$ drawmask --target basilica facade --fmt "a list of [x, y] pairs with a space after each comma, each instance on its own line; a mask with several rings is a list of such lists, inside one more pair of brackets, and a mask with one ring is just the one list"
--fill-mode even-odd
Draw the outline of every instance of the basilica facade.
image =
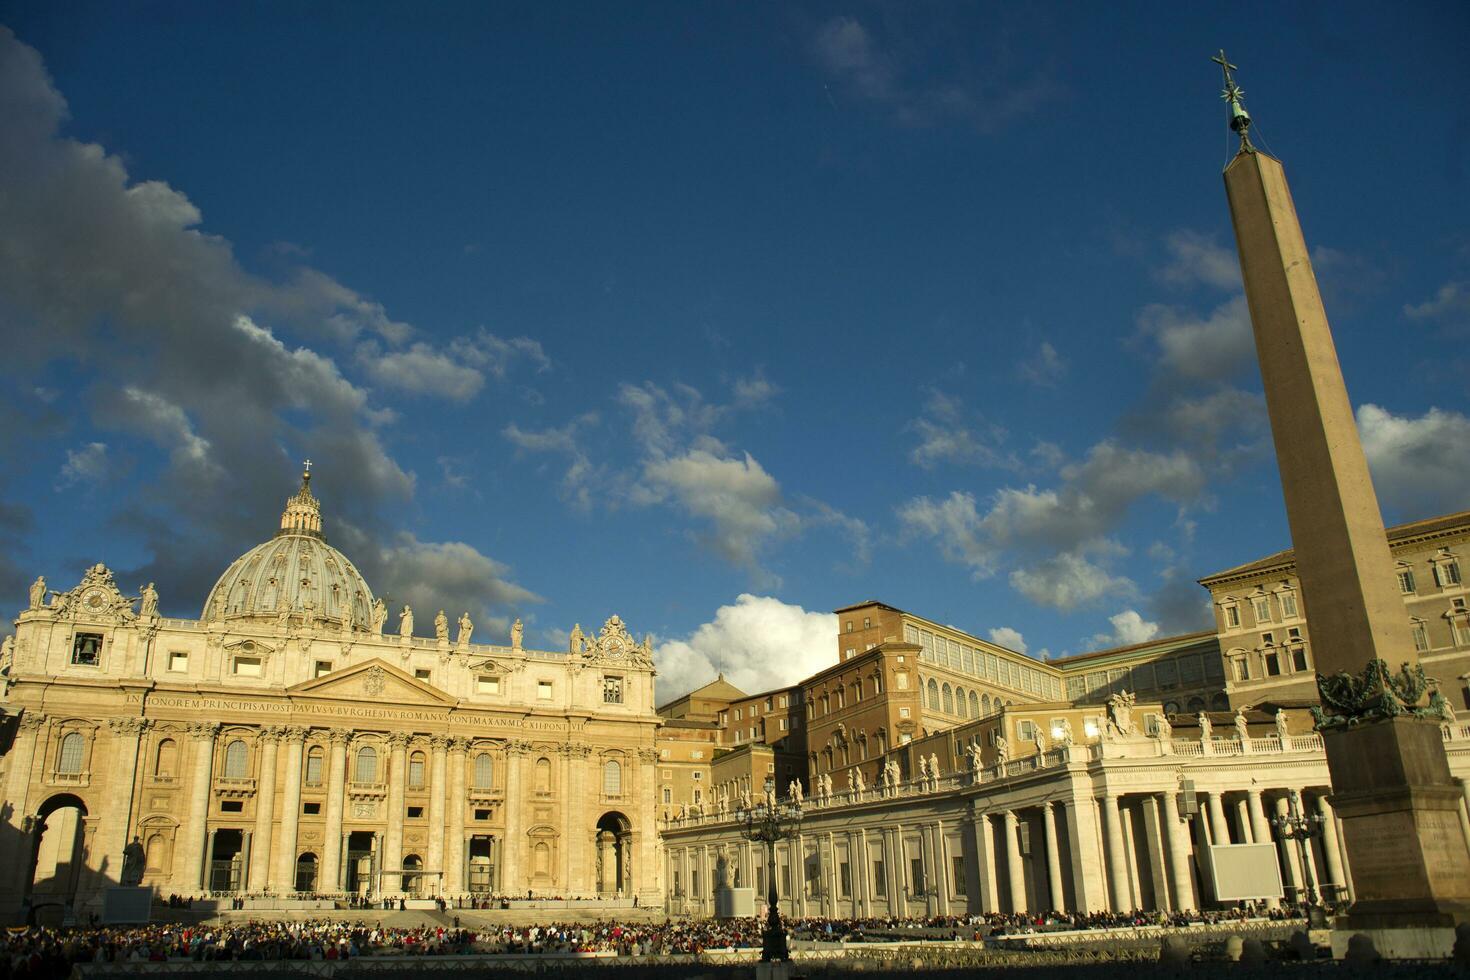
[[517, 620], [510, 647], [473, 643], [470, 617], [433, 616], [433, 636], [415, 635], [413, 609], [398, 610], [396, 632], [384, 633], [389, 612], [348, 558], [327, 543], [308, 472], [285, 508], [277, 533], [233, 562], [212, 589], [199, 619], [164, 618], [152, 584], [126, 595], [105, 565], [95, 565], [75, 587], [57, 592], [38, 579], [0, 658], [5, 751], [0, 790], [0, 915], [12, 921], [50, 910], [94, 911], [109, 885], [142, 884], [168, 894], [447, 896], [485, 894], [659, 902], [661, 873], [653, 808], [656, 729], [651, 650], [613, 616], [594, 634], [575, 627], [566, 651], [529, 650]]

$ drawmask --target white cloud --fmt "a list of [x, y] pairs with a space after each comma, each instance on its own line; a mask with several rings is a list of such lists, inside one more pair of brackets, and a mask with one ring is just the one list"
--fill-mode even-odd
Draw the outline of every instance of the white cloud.
[[1100, 633], [1093, 636], [1091, 642], [1094, 647], [1119, 646], [1126, 646], [1148, 642], [1159, 633], [1159, 624], [1145, 620], [1136, 610], [1128, 609], [1108, 618], [1113, 628], [1112, 633]]
[[1136, 587], [1130, 579], [1112, 574], [1080, 552], [1061, 552], [1029, 568], [1017, 568], [1010, 573], [1009, 582], [1019, 593], [1038, 605], [1065, 611], [1090, 605], [1110, 596], [1134, 594]]
[[703, 539], [715, 551], [730, 562], [753, 569], [758, 568], [757, 557], [762, 548], [774, 538], [796, 531], [801, 519], [781, 504], [781, 491], [775, 479], [748, 453], [743, 458], [718, 456], [703, 449], [695, 449], [679, 456], [650, 460], [643, 467], [644, 486], [650, 494], [644, 500], [670, 499], [692, 516], [708, 521], [712, 529]]
[[1466, 508], [1470, 481], [1470, 416], [1433, 407], [1421, 416], [1398, 416], [1379, 406], [1366, 403], [1357, 409], [1357, 424], [1377, 494], [1384, 509], [1405, 518], [1419, 518]]
[[658, 698], [665, 702], [711, 681], [721, 672], [733, 685], [751, 694], [793, 683], [837, 662], [837, 616], [807, 610], [772, 597], [741, 594], [733, 604], [720, 607], [711, 621], [703, 624], [685, 639], [659, 642], [653, 655], [658, 672]]
[[959, 400], [937, 391], [931, 391], [925, 407], [925, 416], [910, 422], [906, 429], [918, 435], [918, 443], [910, 452], [910, 460], [926, 470], [940, 463], [970, 464], [1009, 469], [1019, 468], [1019, 462], [1012, 453], [1003, 453], [999, 447], [1006, 437], [1005, 429], [996, 425], [990, 425], [977, 418], [972, 422], [965, 421], [966, 412]]
[[761, 406], [772, 400], [780, 393], [780, 389], [764, 377], [760, 372], [749, 377], [736, 379], [732, 387], [736, 406], [743, 408], [753, 408]]
[[502, 429], [502, 435], [523, 453], [564, 455], [568, 462], [561, 481], [561, 496], [581, 511], [590, 511], [595, 493], [599, 486], [608, 483], [608, 478], [601, 468], [594, 465], [579, 439], [579, 430], [598, 425], [599, 419], [596, 413], [586, 413], [563, 426], [541, 430], [527, 430], [512, 422]]
[[1403, 309], [1406, 317], [1416, 320], [1436, 320], [1452, 326], [1463, 326], [1470, 322], [1470, 281], [1453, 281], [1444, 284], [1436, 292], [1433, 298], [1419, 304], [1406, 304]]
[[1067, 375], [1068, 365], [1051, 343], [1044, 340], [1034, 355], [1018, 363], [1016, 370], [1018, 377], [1031, 384], [1041, 387], [1054, 387]]
[[1013, 628], [1004, 626], [991, 629], [989, 633], [989, 639], [996, 644], [1025, 655], [1028, 648], [1022, 634]]
[[375, 342], [361, 345], [357, 352], [357, 361], [378, 384], [416, 394], [441, 397], [460, 402], [472, 400], [482, 390], [487, 375], [498, 380], [506, 380], [515, 364], [524, 362], [537, 373], [549, 370], [551, 363], [538, 341], [524, 337], [503, 339], [482, 329], [475, 336], [456, 338], [444, 350], [421, 340], [404, 349], [383, 351]]
[[67, 449], [65, 461], [58, 476], [57, 487], [63, 489], [78, 485], [97, 485], [105, 481], [111, 470], [107, 444], [99, 442], [92, 442], [75, 449]]
[[954, 491], [946, 498], [937, 501], [925, 496], [912, 499], [898, 507], [898, 518], [905, 534], [932, 538], [946, 559], [971, 566], [976, 579], [993, 575], [1000, 550], [985, 532], [982, 519], [978, 512], [974, 495], [967, 492]]
[[1233, 250], [1219, 245], [1213, 237], [1189, 230], [1180, 230], [1168, 235], [1165, 240], [1165, 247], [1170, 256], [1168, 264], [1159, 269], [1157, 275], [1163, 281], [1178, 285], [1190, 285], [1201, 283], [1223, 289], [1242, 289], [1239, 263]]
[[1138, 322], [1140, 333], [1153, 339], [1159, 350], [1159, 368], [1164, 372], [1201, 380], [1222, 380], [1238, 374], [1254, 361], [1255, 349], [1249, 313], [1244, 296], [1238, 295], [1217, 307], [1204, 319], [1191, 312], [1159, 304], [1150, 304], [1139, 313]]

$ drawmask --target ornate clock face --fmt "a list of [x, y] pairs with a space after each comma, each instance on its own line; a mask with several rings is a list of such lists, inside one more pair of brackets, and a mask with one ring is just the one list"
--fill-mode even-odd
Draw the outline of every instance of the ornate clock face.
[[624, 645], [620, 642], [614, 642], [609, 644], [606, 651], [608, 656], [612, 658], [620, 658], [625, 654]]
[[104, 595], [101, 589], [94, 588], [86, 592], [82, 598], [82, 604], [88, 611], [95, 612], [99, 612], [103, 610], [106, 604]]

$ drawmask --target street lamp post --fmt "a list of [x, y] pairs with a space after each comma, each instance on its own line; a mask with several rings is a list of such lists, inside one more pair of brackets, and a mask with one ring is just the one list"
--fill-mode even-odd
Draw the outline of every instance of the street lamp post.
[[1304, 815], [1299, 804], [1299, 796], [1292, 792], [1288, 797], [1288, 813], [1273, 816], [1269, 821], [1280, 839], [1296, 842], [1305, 888], [1305, 904], [1309, 911], [1318, 907], [1318, 897], [1309, 854], [1310, 840], [1322, 833], [1325, 818], [1318, 814]]
[[768, 777], [765, 784], [764, 801], [754, 806], [737, 812], [737, 820], [744, 823], [744, 834], [749, 841], [766, 844], [768, 872], [768, 917], [762, 936], [762, 962], [789, 961], [790, 957], [786, 933], [780, 916], [776, 878], [777, 871], [775, 846], [777, 841], [794, 838], [799, 828], [802, 816], [800, 806], [790, 801], [782, 803], [776, 799], [774, 778]]

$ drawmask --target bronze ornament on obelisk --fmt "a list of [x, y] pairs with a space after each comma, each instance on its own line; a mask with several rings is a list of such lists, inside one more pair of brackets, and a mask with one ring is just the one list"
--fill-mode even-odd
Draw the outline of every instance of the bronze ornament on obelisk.
[[1332, 804], [1342, 821], [1354, 902], [1339, 927], [1363, 931], [1447, 928], [1470, 914], [1470, 855], [1458, 815], [1460, 791], [1450, 774], [1441, 735], [1442, 702], [1418, 663], [1380, 512], [1309, 255], [1281, 163], [1256, 149], [1249, 141], [1250, 118], [1221, 51], [1231, 125], [1242, 143], [1224, 175], [1322, 699], [1316, 712], [1333, 786]]

